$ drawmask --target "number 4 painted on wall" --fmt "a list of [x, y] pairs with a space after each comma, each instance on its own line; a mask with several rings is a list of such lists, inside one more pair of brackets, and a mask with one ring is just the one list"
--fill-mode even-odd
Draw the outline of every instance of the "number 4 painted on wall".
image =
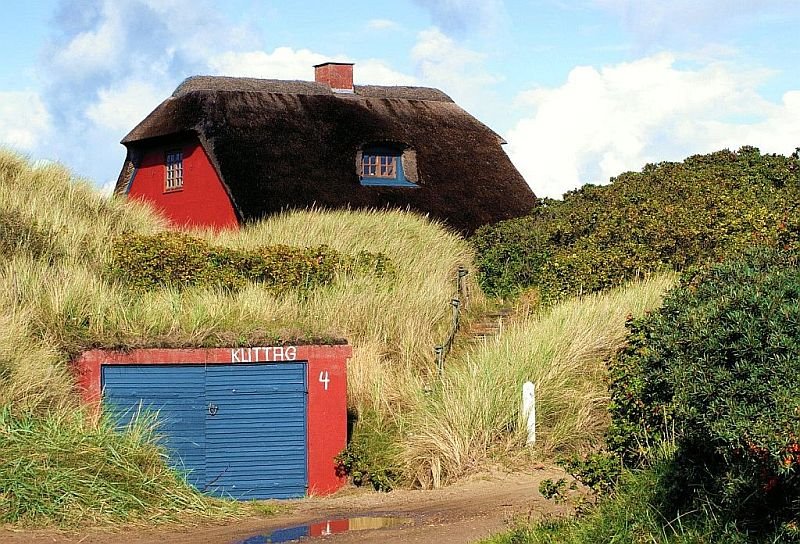
[[330, 382], [329, 374], [328, 371], [320, 371], [319, 378], [319, 382], [324, 384], [324, 390], [328, 391], [328, 386]]

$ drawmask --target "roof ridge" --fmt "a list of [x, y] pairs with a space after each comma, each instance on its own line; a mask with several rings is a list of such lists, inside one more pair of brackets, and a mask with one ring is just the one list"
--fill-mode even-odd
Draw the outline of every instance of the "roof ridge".
[[[276, 94], [315, 95], [337, 95], [327, 85], [313, 81], [269, 79], [242, 77], [204, 75], [189, 76], [180, 83], [171, 96], [176, 99], [193, 92], [200, 91], [220, 92], [224, 91], [235, 92], [262, 92]], [[438, 89], [431, 87], [400, 85], [354, 85], [355, 96], [367, 98], [390, 98], [444, 102], [454, 102], [450, 96]]]

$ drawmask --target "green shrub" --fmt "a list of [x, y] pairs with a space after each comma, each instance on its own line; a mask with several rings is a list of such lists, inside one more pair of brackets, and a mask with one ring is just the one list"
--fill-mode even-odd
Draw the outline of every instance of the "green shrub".
[[544, 301], [607, 288], [632, 278], [667, 268], [682, 270], [692, 265], [719, 260], [754, 244], [797, 246], [800, 229], [800, 160], [797, 156], [763, 155], [754, 147], [743, 147], [737, 152], [724, 151], [690, 157], [680, 163], [667, 162], [647, 165], [642, 171], [625, 173], [615, 178], [606, 186], [587, 185], [564, 195], [564, 201], [544, 200], [531, 216], [482, 227], [471, 239], [478, 255], [479, 280], [486, 293], [508, 297], [530, 287], [538, 288]]
[[130, 235], [117, 240], [113, 246], [113, 259], [109, 270], [110, 276], [137, 288], [154, 289], [166, 286], [181, 288], [192, 286], [214, 286], [232, 290], [240, 289], [249, 283], [258, 283], [277, 292], [293, 289], [304, 289], [331, 283], [338, 274], [365, 274], [384, 275], [394, 272], [393, 264], [385, 255], [363, 251], [353, 256], [343, 254], [327, 246], [301, 248], [284, 245], [266, 246], [248, 250], [216, 246], [203, 239], [177, 232], [164, 232], [153, 235]]
[[677, 449], [675, 463], [676, 498], [694, 489], [693, 498], [743, 526], [770, 527], [799, 518], [800, 512], [800, 318], [800, 272], [797, 253], [763, 249], [750, 252], [745, 258], [687, 272], [658, 312], [632, 322], [629, 343], [612, 364], [612, 427], [609, 433], [609, 445], [629, 459], [646, 459], [649, 445], [657, 444], [668, 433], [673, 435]]
[[377, 491], [390, 491], [400, 483], [401, 476], [397, 461], [399, 449], [395, 439], [398, 430], [383, 423], [377, 413], [366, 411], [355, 425], [354, 432], [346, 448], [335, 459], [337, 465], [336, 472], [341, 477], [348, 477], [355, 486], [370, 485]]
[[756, 535], [743, 530], [735, 525], [717, 517], [702, 509], [676, 514], [669, 504], [664, 503], [663, 498], [669, 490], [672, 467], [668, 463], [658, 462], [645, 470], [623, 471], [614, 494], [605, 498], [580, 517], [550, 518], [535, 521], [523, 520], [507, 532], [485, 540], [482, 544], [603, 544], [614, 543], [637, 544], [641, 543], [656, 544], [769, 544], [798, 542], [798, 530], [791, 524], [785, 524], [766, 534]]
[[[615, 454], [605, 451], [598, 451], [583, 455], [575, 455], [557, 460], [557, 464], [573, 477], [574, 481], [567, 488], [567, 481], [564, 477], [557, 480], [546, 479], [539, 483], [539, 492], [544, 498], [552, 500], [557, 503], [569, 502], [578, 516], [591, 512], [599, 500], [612, 496], [623, 473], [623, 468], [620, 458]], [[578, 482], [590, 490], [591, 495], [578, 490]]]
[[567, 489], [566, 480], [565, 478], [560, 478], [557, 480], [550, 479], [548, 478], [541, 481], [538, 487], [539, 493], [545, 498], [549, 500], [554, 500], [556, 503], [565, 501], [565, 494]]
[[574, 456], [561, 460], [558, 464], [577, 480], [597, 494], [601, 496], [610, 494], [614, 488], [621, 474], [622, 466], [619, 457], [608, 452], [601, 451], [582, 456]]

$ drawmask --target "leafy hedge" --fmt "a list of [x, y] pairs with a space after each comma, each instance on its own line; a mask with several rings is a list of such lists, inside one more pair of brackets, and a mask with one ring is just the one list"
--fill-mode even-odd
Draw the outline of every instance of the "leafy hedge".
[[750, 252], [745, 258], [687, 272], [658, 312], [631, 322], [629, 342], [611, 365], [612, 426], [609, 432], [609, 446], [631, 462], [647, 460], [651, 448], [663, 440], [674, 440], [677, 453], [673, 464], [676, 498], [695, 489], [695, 499], [740, 523], [774, 525], [799, 518], [800, 503], [800, 253], [763, 249]]
[[376, 491], [390, 491], [403, 482], [397, 458], [399, 454], [399, 447], [394, 438], [399, 430], [383, 422], [377, 413], [368, 409], [361, 413], [344, 450], [335, 457], [337, 475], [341, 477], [349, 477], [351, 482], [357, 486], [371, 485]]
[[725, 151], [690, 157], [681, 163], [667, 162], [646, 165], [642, 172], [623, 173], [606, 186], [588, 185], [566, 194], [563, 201], [545, 199], [532, 215], [480, 228], [471, 240], [477, 251], [479, 274], [483, 289], [492, 295], [512, 295], [526, 288], [536, 287], [545, 301], [611, 287], [631, 278], [663, 268], [682, 270], [691, 265], [721, 259], [755, 243], [786, 246], [797, 245], [800, 235], [800, 162], [797, 156], [763, 155], [754, 147], [743, 147], [737, 152]]
[[277, 292], [289, 289], [306, 289], [331, 283], [338, 274], [390, 274], [394, 272], [393, 262], [383, 254], [362, 251], [355, 255], [345, 255], [327, 246], [300, 248], [283, 245], [269, 246], [246, 250], [215, 246], [205, 240], [177, 232], [163, 232], [155, 235], [131, 235], [115, 241], [112, 251], [112, 261], [109, 271], [110, 276], [136, 288], [151, 289], [166, 286], [181, 288], [192, 286], [215, 286], [233, 290], [239, 289], [251, 282], [257, 282]]

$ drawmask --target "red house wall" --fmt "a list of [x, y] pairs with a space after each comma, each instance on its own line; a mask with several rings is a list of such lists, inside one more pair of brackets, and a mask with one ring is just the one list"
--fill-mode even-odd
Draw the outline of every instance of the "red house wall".
[[337, 490], [346, 482], [336, 474], [334, 458], [346, 447], [347, 432], [346, 381], [346, 363], [353, 353], [350, 346], [318, 346], [293, 346], [219, 349], [140, 349], [127, 352], [100, 350], [85, 351], [73, 365], [80, 391], [85, 402], [99, 410], [101, 398], [101, 365], [148, 364], [235, 364], [239, 362], [295, 362], [306, 361], [308, 390], [307, 407], [307, 453], [308, 493], [316, 495], [330, 494]]
[[[177, 143], [154, 146], [145, 150], [129, 188], [128, 196], [149, 202], [167, 218], [171, 224], [177, 227], [209, 227], [217, 229], [238, 228], [238, 220], [230, 199], [210, 160], [197, 139]], [[183, 153], [183, 188], [179, 190], [165, 191], [165, 178], [166, 174], [165, 157], [166, 150], [182, 149]]]

